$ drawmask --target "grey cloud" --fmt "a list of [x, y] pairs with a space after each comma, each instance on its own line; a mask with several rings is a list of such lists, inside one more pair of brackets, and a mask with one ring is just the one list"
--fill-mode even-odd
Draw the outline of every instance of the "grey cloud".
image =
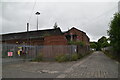
[[[35, 8], [32, 13], [32, 16], [29, 22], [30, 22], [30, 30], [35, 30], [36, 28], [36, 17], [35, 13], [36, 11], [40, 11], [39, 22], [39, 29], [53, 28], [54, 23], [57, 22], [61, 29], [64, 31], [68, 30], [68, 28], [70, 28], [73, 26], [77, 27], [77, 28], [82, 30], [86, 32], [89, 36], [91, 40], [97, 40], [99, 37], [104, 35], [107, 36], [107, 31], [106, 31], [109, 27], [108, 25], [112, 16], [117, 10], [117, 3], [112, 2], [100, 2], [102, 3], [96, 2], [74, 2], [76, 3], [63, 2], [59, 3], [55, 2], [41, 2], [39, 3], [40, 2], [36, 3]], [[13, 32], [24, 31], [26, 30], [26, 23], [27, 23], [31, 13], [34, 3], [30, 2], [25, 2], [19, 3], [19, 2], [17, 3], [3, 3], [3, 13], [4, 13], [2, 17], [3, 19], [3, 33]], [[8, 29], [9, 28], [11, 29]]]

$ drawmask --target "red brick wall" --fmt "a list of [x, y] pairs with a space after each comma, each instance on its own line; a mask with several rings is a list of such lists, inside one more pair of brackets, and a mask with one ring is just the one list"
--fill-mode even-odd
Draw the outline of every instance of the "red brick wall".
[[57, 36], [48, 36], [44, 38], [44, 45], [67, 45], [67, 41], [64, 35], [59, 35]]
[[74, 34], [75, 34], [79, 36], [78, 39], [78, 40], [83, 41], [82, 32], [79, 31], [75, 29], [72, 29], [68, 32]]
[[[43, 39], [30, 39], [32, 40], [29, 39], [28, 41], [24, 39], [18, 40], [13, 39], [15, 40], [6, 40], [5, 42], [9, 44], [23, 44], [23, 45], [27, 43], [31, 45], [67, 45], [67, 41], [64, 35], [60, 35], [56, 36], [47, 36]], [[4, 42], [3, 41], [3, 43], [4, 43]], [[16, 43], [17, 42], [19, 43]]]
[[[13, 44], [20, 44], [25, 45], [27, 43], [29, 45], [43, 45], [44, 44], [44, 40], [38, 39], [32, 39], [30, 40], [29, 38], [28, 42], [26, 39], [21, 39], [17, 40], [16, 39], [12, 40], [8, 40], [2, 42], [4, 43]], [[17, 42], [19, 43], [16, 43]]]
[[89, 39], [86, 34], [86, 33], [83, 32], [74, 28], [70, 29], [72, 30], [68, 30], [70, 31], [66, 34], [66, 33], [64, 34], [67, 35], [71, 33], [74, 35], [75, 34], [78, 36], [76, 40], [73, 41], [81, 41], [85, 43], [87, 45], [89, 45]]

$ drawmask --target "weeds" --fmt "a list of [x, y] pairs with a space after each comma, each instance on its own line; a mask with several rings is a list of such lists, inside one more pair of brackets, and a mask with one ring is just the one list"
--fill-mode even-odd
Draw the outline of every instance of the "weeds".
[[41, 54], [39, 55], [35, 58], [31, 61], [35, 61], [39, 62], [43, 60], [43, 55]]

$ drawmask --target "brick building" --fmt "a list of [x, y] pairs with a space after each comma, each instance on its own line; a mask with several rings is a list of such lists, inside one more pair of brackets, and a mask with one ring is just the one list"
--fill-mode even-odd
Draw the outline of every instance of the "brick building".
[[2, 37], [2, 43], [15, 44], [21, 44], [26, 45], [24, 44], [35, 45], [67, 45], [67, 42], [71, 40], [74, 41], [81, 41], [85, 43], [87, 45], [89, 45], [89, 38], [86, 34], [86, 33], [80, 30], [73, 27], [74, 28], [72, 28], [69, 30], [65, 32], [62, 32], [60, 28], [51, 29], [41, 30], [34, 31], [22, 32], [17, 33], [3, 34]]
[[33, 31], [23, 32], [17, 33], [3, 34], [2, 37], [2, 41], [3, 43], [14, 44], [22, 44], [25, 45], [23, 44], [36, 45], [66, 45], [67, 44], [67, 40], [66, 40], [65, 36], [61, 35], [63, 34], [60, 29], [61, 28], [57, 28], [55, 29], [51, 29], [41, 30]]
[[70, 41], [79, 41], [83, 42], [87, 45], [89, 45], [89, 38], [86, 34], [86, 33], [80, 30], [73, 27], [74, 28], [72, 28], [69, 30], [65, 32], [64, 31], [64, 35], [65, 35], [67, 40]]

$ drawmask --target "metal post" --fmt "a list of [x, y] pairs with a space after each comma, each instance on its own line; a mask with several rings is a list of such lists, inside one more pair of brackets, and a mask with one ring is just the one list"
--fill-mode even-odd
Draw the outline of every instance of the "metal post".
[[26, 44], [25, 48], [26, 46], [25, 51], [25, 59], [27, 59], [28, 51], [28, 47], [27, 46], [29, 42], [29, 33], [28, 35], [29, 29], [29, 23], [27, 23], [27, 39]]
[[37, 31], [38, 29], [38, 15], [40, 15], [40, 13], [38, 12], [34, 13], [37, 15]]
[[27, 33], [29, 30], [29, 23], [27, 23]]
[[29, 37], [28, 33], [29, 29], [29, 23], [27, 23], [27, 40], [26, 42], [28, 45]]
[[38, 29], [38, 14], [37, 16], [37, 31]]

